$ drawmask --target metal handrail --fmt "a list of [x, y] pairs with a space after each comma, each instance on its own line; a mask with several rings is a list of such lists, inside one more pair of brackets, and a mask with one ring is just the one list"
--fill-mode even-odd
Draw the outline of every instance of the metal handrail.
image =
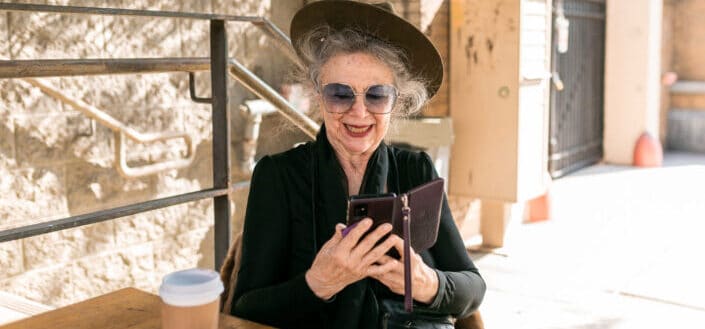
[[277, 108], [282, 115], [292, 122], [310, 137], [314, 139], [320, 127], [317, 123], [302, 113], [296, 110], [284, 97], [237, 61], [231, 57], [228, 61], [229, 70], [228, 71], [229, 75], [238, 81], [249, 90], [261, 98], [268, 101]]
[[213, 188], [176, 195], [148, 201], [132, 204], [117, 207], [45, 222], [38, 223], [26, 226], [4, 230], [0, 230], [0, 243], [34, 236], [101, 222], [117, 218], [171, 206], [183, 203], [221, 196], [226, 196], [233, 191], [249, 187], [250, 181], [244, 181], [232, 184], [229, 188]]
[[97, 15], [120, 16], [155, 17], [185, 19], [208, 20], [217, 20], [239, 22], [248, 22], [260, 29], [264, 33], [273, 38], [277, 47], [291, 60], [298, 66], [302, 66], [294, 50], [291, 46], [291, 42], [284, 32], [269, 20], [267, 18], [259, 16], [244, 16], [181, 12], [167, 11], [141, 10], [113, 8], [105, 8], [74, 6], [62, 6], [35, 4], [7, 3], [0, 3], [0, 10], [26, 12], [49, 12], [65, 14], [86, 14]]
[[[200, 71], [206, 71], [210, 69], [210, 63], [208, 58], [142, 58], [122, 59], [87, 59], [75, 60], [71, 59], [35, 60], [0, 60], [0, 78], [23, 78], [34, 77], [91, 75], [141, 73], [159, 73], [181, 71], [195, 72]], [[241, 64], [235, 58], [230, 58], [228, 62], [229, 74], [257, 96], [270, 102], [279, 110], [282, 115], [292, 122], [311, 138], [314, 138], [320, 126], [304, 114], [296, 110], [284, 97]], [[85, 113], [90, 113], [92, 110], [81, 110]]]
[[[274, 104], [288, 119], [292, 120], [311, 137], [319, 128], [312, 120], [297, 111], [279, 94], [236, 61], [227, 59], [227, 34], [224, 23], [231, 21], [249, 22], [274, 39], [276, 46], [301, 69], [301, 64], [287, 36], [266, 18], [254, 16], [242, 16], [127, 9], [7, 3], [0, 2], [0, 11], [49, 12], [65, 14], [85, 14], [119, 16], [134, 16], [210, 20], [210, 58], [105, 59], [0, 61], [0, 78], [34, 78], [54, 76], [133, 73], [182, 72], [211, 71], [211, 98], [196, 97], [192, 91], [194, 101], [211, 101], [213, 140], [212, 146], [213, 188], [206, 190], [114, 208], [37, 224], [0, 231], [0, 242], [9, 241], [99, 222], [167, 206], [204, 198], [213, 198], [215, 258], [215, 270], [219, 269], [225, 258], [230, 242], [230, 204], [228, 193], [234, 185], [230, 176], [230, 151], [229, 114], [227, 110], [227, 74], [234, 76], [250, 90]], [[160, 139], [152, 135], [127, 129], [116, 133], [116, 158], [124, 160], [124, 138], [139, 137], [147, 141]], [[115, 124], [110, 116], [102, 116], [87, 104], [72, 99], [74, 104], [110, 123]], [[166, 134], [166, 138], [187, 138], [182, 135]], [[59, 92], [47, 88], [43, 88], [50, 92]], [[189, 150], [193, 146], [186, 142]]]
[[[116, 168], [121, 175], [127, 178], [134, 178], [157, 173], [164, 170], [185, 168], [191, 164], [195, 156], [194, 146], [190, 135], [186, 133], [175, 132], [157, 133], [142, 133], [137, 131], [114, 118], [105, 112], [79, 99], [70, 97], [51, 85], [47, 82], [37, 78], [24, 78], [23, 80], [38, 88], [44, 93], [80, 111], [113, 131], [115, 138], [115, 164]], [[186, 146], [186, 153], [182, 155], [184, 158], [135, 167], [131, 167], [127, 165], [126, 154], [124, 144], [124, 136], [138, 143], [151, 143], [173, 139], [182, 139]]]
[[188, 57], [184, 58], [125, 58], [103, 59], [49, 59], [27, 60], [0, 60], [0, 78], [17, 78], [50, 77], [125, 74], [181, 72], [191, 72], [206, 71], [210, 69], [210, 59], [205, 57]]

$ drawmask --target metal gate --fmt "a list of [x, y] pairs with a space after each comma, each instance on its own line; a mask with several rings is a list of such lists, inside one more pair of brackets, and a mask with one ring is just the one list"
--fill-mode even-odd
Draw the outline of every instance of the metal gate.
[[[604, 73], [605, 15], [605, 0], [555, 0], [553, 14], [554, 23], [552, 64], [553, 76], [550, 107], [549, 172], [555, 178], [600, 161], [603, 155], [603, 95]], [[569, 22], [566, 29], [565, 20]]]

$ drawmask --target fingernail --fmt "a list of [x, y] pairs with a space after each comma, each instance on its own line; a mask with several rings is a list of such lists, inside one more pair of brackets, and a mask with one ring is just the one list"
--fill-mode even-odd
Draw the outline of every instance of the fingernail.
[[342, 232], [342, 236], [345, 237], [353, 228], [357, 226], [359, 222], [357, 222], [345, 228]]

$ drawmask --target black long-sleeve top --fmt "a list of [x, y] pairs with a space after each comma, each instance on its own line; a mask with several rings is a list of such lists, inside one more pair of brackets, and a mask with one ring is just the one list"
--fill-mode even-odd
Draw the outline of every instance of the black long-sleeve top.
[[[305, 144], [283, 153], [262, 158], [257, 164], [252, 179], [243, 232], [242, 258], [231, 311], [233, 315], [277, 327], [290, 328], [376, 328], [379, 324], [379, 300], [386, 298], [403, 299], [376, 280], [369, 278], [353, 283], [338, 293], [332, 301], [323, 301], [312, 292], [304, 278], [321, 246], [333, 235], [335, 224], [345, 221], [347, 204], [347, 180], [322, 127], [315, 142]], [[417, 251], [427, 265], [436, 270], [439, 280], [439, 290], [433, 303], [422, 306], [456, 317], [466, 317], [480, 305], [486, 288], [484, 281], [468, 256], [444, 195], [437, 241], [429, 250]], [[364, 194], [384, 193], [386, 184], [387, 192], [403, 193], [438, 176], [428, 154], [399, 149], [381, 143], [369, 160], [360, 192]]]

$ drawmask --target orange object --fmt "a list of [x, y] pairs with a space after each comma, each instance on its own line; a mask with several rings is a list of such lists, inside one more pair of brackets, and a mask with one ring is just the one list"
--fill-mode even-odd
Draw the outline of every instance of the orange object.
[[527, 206], [529, 207], [529, 213], [528, 217], [527, 222], [531, 223], [543, 221], [550, 219], [550, 195], [548, 191], [546, 193], [536, 198], [532, 199], [527, 202]]
[[647, 132], [644, 132], [638, 139], [635, 145], [633, 156], [633, 165], [637, 167], [661, 167], [663, 160], [663, 150], [660, 141]]

